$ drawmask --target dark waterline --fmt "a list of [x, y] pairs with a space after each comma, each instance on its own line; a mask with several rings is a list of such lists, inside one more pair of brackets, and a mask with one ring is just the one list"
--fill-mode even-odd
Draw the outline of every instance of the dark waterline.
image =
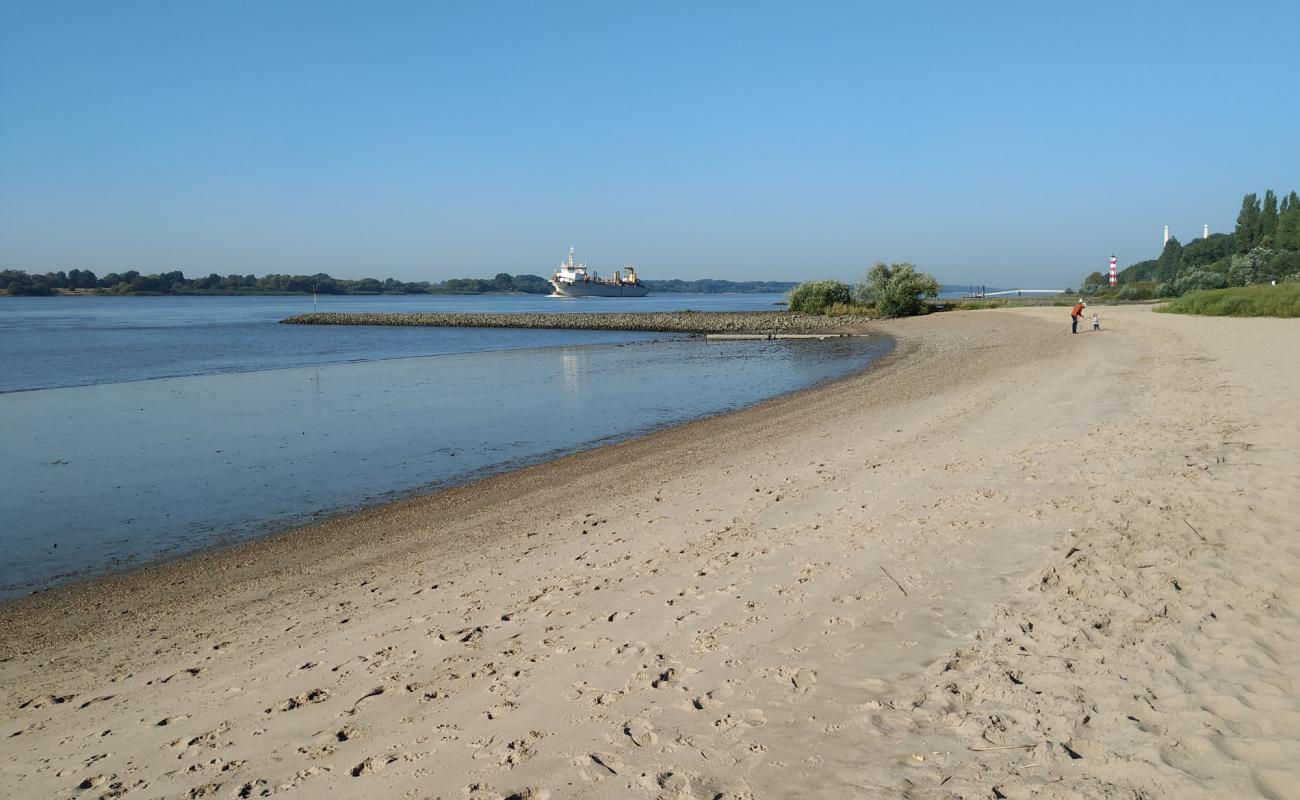
[[[446, 486], [746, 405], [861, 369], [890, 349], [885, 340], [850, 339], [821, 342], [706, 342], [697, 338], [595, 333], [583, 343], [554, 345], [534, 334], [589, 332], [469, 331], [463, 345], [483, 351], [423, 356], [378, 337], [313, 349], [294, 339], [278, 339], [282, 358], [334, 358], [348, 345], [364, 360], [282, 368], [266, 367], [266, 347], [228, 372], [216, 372], [202, 353], [196, 357], [206, 374], [27, 390], [0, 395], [0, 518], [8, 521], [0, 537], [8, 557], [0, 565], [0, 598], [247, 539], [327, 514]], [[263, 298], [220, 298], [227, 301], [259, 300], [256, 321], [195, 323], [193, 314], [166, 303], [140, 328], [124, 322], [144, 360], [177, 328], [196, 328], [213, 351], [238, 352], [244, 324], [276, 344], [281, 311]], [[474, 337], [493, 333], [515, 335], [506, 342]], [[415, 347], [450, 347], [433, 336]], [[771, 307], [751, 296], [734, 296], [757, 308]], [[80, 336], [93, 350], [95, 333]]]

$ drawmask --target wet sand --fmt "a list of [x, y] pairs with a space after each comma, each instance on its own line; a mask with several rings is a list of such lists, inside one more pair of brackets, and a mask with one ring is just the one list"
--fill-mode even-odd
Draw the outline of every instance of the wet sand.
[[1191, 319], [1129, 308], [1101, 309], [1104, 331], [1070, 336], [1062, 309], [964, 311], [877, 326], [899, 340], [895, 354], [864, 374], [750, 408], [456, 489], [319, 524], [278, 538], [0, 606], [0, 783], [12, 797], [390, 796], [464, 798], [539, 797], [1295, 797], [1300, 791], [1300, 551], [1295, 520], [1300, 509], [1300, 324], [1289, 320]]

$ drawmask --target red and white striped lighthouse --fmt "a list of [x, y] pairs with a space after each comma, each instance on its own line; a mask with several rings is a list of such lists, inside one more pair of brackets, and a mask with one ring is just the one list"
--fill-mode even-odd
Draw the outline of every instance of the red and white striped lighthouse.
[[1116, 257], [1111, 256], [1109, 260], [1109, 284], [1112, 288], [1117, 285], [1117, 262]]

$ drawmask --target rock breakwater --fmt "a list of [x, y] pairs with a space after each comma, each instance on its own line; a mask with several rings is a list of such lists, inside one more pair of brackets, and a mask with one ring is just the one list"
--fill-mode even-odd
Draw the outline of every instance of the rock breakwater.
[[832, 317], [784, 311], [734, 312], [681, 312], [599, 313], [342, 313], [326, 312], [298, 315], [281, 320], [283, 324], [328, 325], [366, 325], [601, 330], [694, 333], [817, 333], [844, 330], [867, 322], [871, 319], [863, 314]]

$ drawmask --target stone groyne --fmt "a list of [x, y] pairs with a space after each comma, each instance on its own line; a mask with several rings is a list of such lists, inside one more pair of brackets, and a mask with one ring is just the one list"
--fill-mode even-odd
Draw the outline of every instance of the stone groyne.
[[329, 325], [365, 325], [556, 329], [699, 333], [816, 333], [842, 330], [866, 323], [871, 319], [863, 314], [832, 317], [785, 311], [729, 312], [681, 312], [597, 313], [346, 313], [322, 312], [298, 315], [281, 320], [283, 324]]

